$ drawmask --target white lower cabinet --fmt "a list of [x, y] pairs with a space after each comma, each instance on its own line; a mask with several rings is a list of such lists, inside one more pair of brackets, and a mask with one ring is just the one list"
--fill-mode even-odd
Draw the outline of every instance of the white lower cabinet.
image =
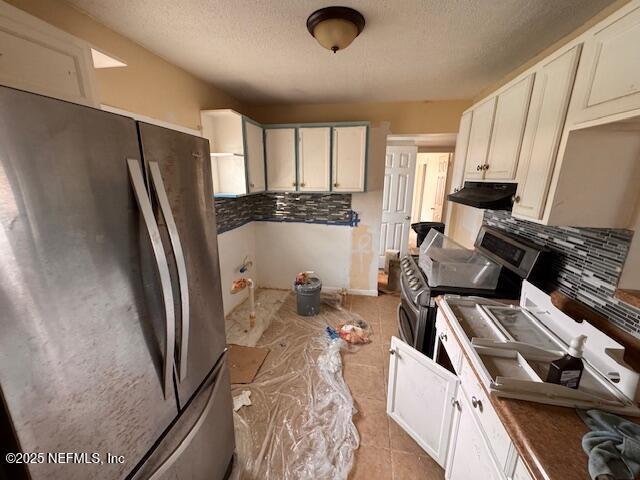
[[392, 337], [390, 353], [389, 378], [387, 402], [387, 414], [417, 442], [437, 463], [444, 467], [454, 411], [454, 401], [459, 383], [458, 377], [396, 337]]
[[440, 337], [436, 356], [445, 354], [454, 356], [453, 363], [459, 365], [460, 376], [453, 373], [437, 362], [419, 352], [394, 336], [391, 341], [387, 403], [387, 414], [403, 429], [439, 464], [445, 469], [445, 477], [449, 480], [481, 479], [486, 480], [531, 480], [528, 471], [520, 459], [510, 438], [473, 371], [464, 357], [460, 346], [443, 319], [439, 318], [437, 324]]
[[512, 475], [510, 476], [510, 480], [533, 480], [529, 472], [520, 457], [517, 456], [514, 470]]
[[473, 414], [471, 403], [467, 402], [464, 394], [461, 390], [456, 401], [456, 407], [457, 413], [454, 421], [457, 425], [452, 436], [451, 449], [444, 476], [448, 480], [467, 480], [471, 479], [500, 480], [504, 478], [502, 472], [495, 463], [491, 452], [484, 439], [480, 424]]

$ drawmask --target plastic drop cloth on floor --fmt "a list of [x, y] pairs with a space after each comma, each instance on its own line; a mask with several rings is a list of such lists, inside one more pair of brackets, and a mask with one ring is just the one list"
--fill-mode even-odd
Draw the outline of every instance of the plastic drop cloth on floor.
[[[236, 460], [231, 478], [235, 480], [346, 479], [353, 464], [354, 451], [359, 446], [359, 435], [351, 418], [356, 412], [350, 392], [342, 376], [340, 349], [347, 346], [342, 339], [331, 340], [325, 330], [328, 325], [334, 327], [345, 321], [363, 321], [359, 316], [340, 307], [338, 297], [324, 297], [320, 314], [312, 317], [297, 316], [295, 294], [271, 290], [257, 290], [257, 302], [263, 304], [258, 312], [273, 315], [268, 319], [257, 319], [259, 324], [269, 325], [255, 345], [271, 350], [252, 384], [232, 385], [233, 394], [238, 395], [244, 390], [250, 390], [252, 405], [241, 409], [233, 415], [236, 431]], [[235, 310], [227, 321], [228, 330], [244, 320], [234, 316], [243, 314], [242, 310]], [[242, 338], [236, 338], [229, 343], [237, 343]]]

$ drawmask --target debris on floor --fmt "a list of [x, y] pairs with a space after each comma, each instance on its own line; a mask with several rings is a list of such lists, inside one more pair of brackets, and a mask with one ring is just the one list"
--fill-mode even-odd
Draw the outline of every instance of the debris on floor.
[[[327, 327], [336, 327], [350, 313], [337, 308], [323, 308], [319, 315], [312, 317], [297, 316], [296, 297], [290, 292], [269, 321], [270, 326], [255, 345], [271, 350], [253, 381], [249, 384], [231, 386], [235, 397], [250, 389], [252, 408], [242, 408], [233, 416], [236, 429], [237, 459], [233, 480], [266, 479], [290, 480], [319, 479], [346, 480], [354, 460], [354, 451], [359, 447], [359, 435], [352, 418], [356, 412], [350, 392], [343, 378], [340, 350], [347, 345], [342, 339], [329, 337]], [[258, 295], [270, 293], [258, 291]]]
[[353, 320], [340, 324], [338, 329], [340, 337], [347, 342], [353, 344], [364, 344], [372, 342], [369, 337], [368, 325], [362, 320]]
[[250, 347], [232, 344], [229, 347], [229, 365], [231, 381], [232, 384], [247, 384], [252, 382], [258, 372], [270, 350], [264, 348]]
[[235, 308], [226, 318], [226, 334], [228, 343], [246, 346], [256, 346], [264, 331], [268, 329], [272, 320], [284, 301], [291, 293], [287, 290], [263, 289], [257, 289], [255, 293], [255, 311], [256, 315], [254, 328], [250, 328], [250, 320], [251, 308], [250, 301], [246, 300]]
[[250, 397], [252, 392], [248, 390], [243, 390], [240, 394], [233, 397], [233, 409], [235, 413], [244, 406], [251, 406], [252, 404]]

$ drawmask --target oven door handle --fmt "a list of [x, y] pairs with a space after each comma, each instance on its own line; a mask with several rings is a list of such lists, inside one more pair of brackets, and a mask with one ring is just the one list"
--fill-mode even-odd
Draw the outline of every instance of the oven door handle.
[[400, 303], [397, 308], [398, 328], [399, 334], [401, 339], [406, 343], [413, 347], [414, 347], [413, 342], [409, 340], [409, 339], [405, 331], [403, 326], [404, 322], [402, 320], [401, 315], [407, 315], [402, 304]]
[[401, 279], [401, 291], [402, 295], [406, 301], [407, 306], [409, 307], [416, 316], [419, 316], [419, 308], [415, 305], [414, 305], [410, 296], [409, 296], [403, 281]]

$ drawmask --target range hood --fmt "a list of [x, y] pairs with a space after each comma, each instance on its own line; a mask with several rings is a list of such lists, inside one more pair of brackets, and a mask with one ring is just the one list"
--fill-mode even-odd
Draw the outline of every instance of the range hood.
[[448, 200], [453, 202], [462, 204], [477, 208], [496, 210], [512, 210], [513, 200], [517, 187], [517, 183], [491, 182], [474, 182], [466, 181], [463, 188], [458, 191], [448, 195]]

